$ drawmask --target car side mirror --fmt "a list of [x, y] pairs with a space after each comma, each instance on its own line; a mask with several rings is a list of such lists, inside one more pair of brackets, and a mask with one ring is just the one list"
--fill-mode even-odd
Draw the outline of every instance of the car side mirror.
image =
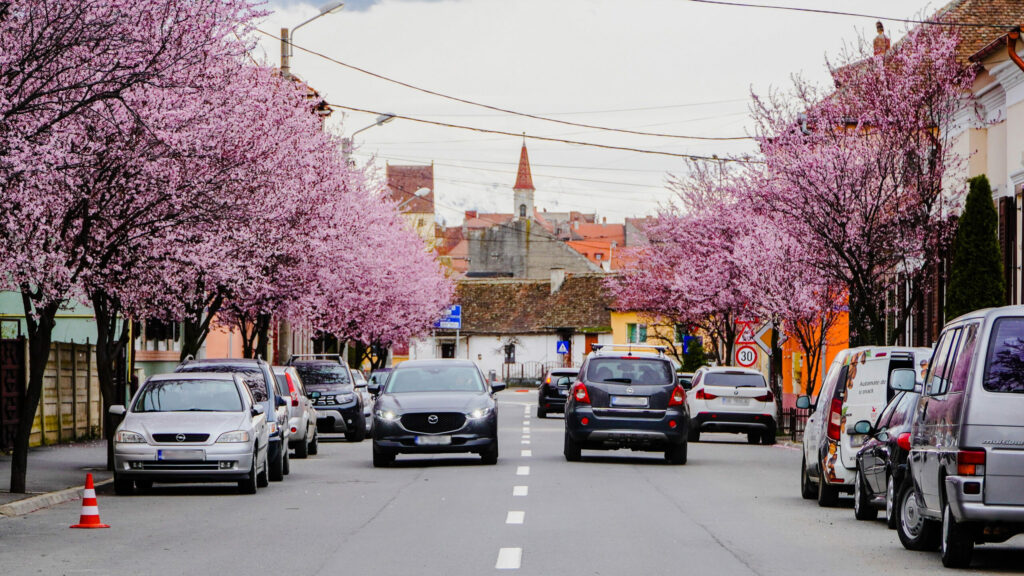
[[810, 397], [805, 395], [803, 396], [799, 396], [796, 400], [796, 408], [801, 409], [810, 409], [811, 407]]
[[507, 385], [503, 382], [491, 382], [490, 384], [492, 392], [499, 392], [506, 389]]
[[882, 430], [884, 431], [879, 432], [876, 436], [877, 439], [882, 442], [888, 442], [888, 441], [890, 437], [887, 431]]
[[381, 388], [379, 383], [374, 382], [367, 385], [368, 392], [375, 396], [379, 394]]
[[252, 416], [256, 416], [264, 414], [264, 407], [260, 403], [256, 405], [252, 406], [250, 411]]
[[362, 383], [357, 383], [355, 386], [355, 388], [359, 389], [360, 388], [368, 388], [368, 383], [364, 382], [360, 382]]
[[910, 392], [914, 391], [916, 384], [916, 377], [915, 370], [911, 368], [902, 368], [891, 371], [889, 378], [889, 386], [892, 390], [899, 391], [906, 391]]
[[318, 391], [310, 391], [308, 395], [309, 398], [315, 400], [320, 398], [322, 394]]
[[872, 430], [872, 426], [870, 422], [866, 420], [862, 420], [857, 422], [854, 426], [854, 432], [858, 434], [871, 434]]
[[108, 409], [108, 413], [112, 415], [119, 416], [123, 416], [126, 412], [126, 407], [123, 405], [111, 405]]
[[288, 403], [282, 396], [279, 395], [275, 396], [275, 403], [276, 407], [288, 406], [287, 405]]

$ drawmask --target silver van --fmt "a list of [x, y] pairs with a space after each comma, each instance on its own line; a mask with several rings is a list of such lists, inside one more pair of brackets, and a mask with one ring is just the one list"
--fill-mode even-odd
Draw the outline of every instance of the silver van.
[[897, 498], [900, 540], [907, 549], [919, 550], [941, 548], [943, 564], [948, 567], [969, 566], [975, 543], [1002, 542], [1024, 531], [1024, 305], [976, 311], [953, 320], [943, 330], [932, 358], [910, 436], [909, 475]]

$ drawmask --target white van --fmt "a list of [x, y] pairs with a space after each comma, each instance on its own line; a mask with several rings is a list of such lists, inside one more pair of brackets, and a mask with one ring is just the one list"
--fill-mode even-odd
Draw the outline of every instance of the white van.
[[890, 347], [863, 347], [845, 350], [839, 353], [830, 367], [825, 381], [815, 402], [805, 395], [797, 399], [797, 408], [812, 408], [803, 437], [803, 461], [801, 465], [801, 494], [806, 499], [817, 498], [820, 506], [835, 506], [840, 493], [852, 493], [857, 470], [856, 455], [868, 436], [854, 431], [854, 424], [862, 419], [873, 422], [895, 394], [888, 384], [891, 371], [902, 368], [913, 368], [922, 382], [932, 352], [930, 348]]

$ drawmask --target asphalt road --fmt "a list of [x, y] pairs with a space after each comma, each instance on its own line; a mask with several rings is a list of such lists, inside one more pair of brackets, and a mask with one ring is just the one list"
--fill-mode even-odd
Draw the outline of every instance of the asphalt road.
[[[786, 446], [748, 446], [740, 436], [710, 434], [691, 446], [687, 466], [668, 466], [659, 454], [624, 452], [584, 452], [584, 462], [567, 463], [562, 456], [562, 420], [535, 418], [532, 394], [501, 393], [499, 465], [483, 466], [477, 457], [402, 457], [390, 469], [373, 469], [369, 443], [322, 442], [319, 456], [292, 461], [292, 475], [252, 496], [237, 495], [233, 486], [159, 486], [149, 495], [118, 497], [101, 489], [98, 508], [109, 530], [69, 530], [78, 519], [79, 501], [16, 518], [0, 518], [0, 574], [13, 574], [364, 575], [469, 575], [492, 574], [567, 575], [695, 574], [736, 575], [857, 574], [932, 574], [943, 571], [937, 554], [906, 552], [882, 521], [857, 522], [847, 501], [842, 508], [825, 510], [798, 497], [799, 451]], [[1003, 545], [979, 547], [974, 564], [980, 574], [1024, 571], [1024, 535]]]

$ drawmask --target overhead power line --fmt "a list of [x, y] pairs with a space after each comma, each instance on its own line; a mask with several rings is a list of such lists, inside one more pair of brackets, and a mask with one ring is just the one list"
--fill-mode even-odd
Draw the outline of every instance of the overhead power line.
[[[417, 86], [356, 66], [349, 64], [327, 55], [298, 45], [287, 41], [292, 47], [344, 67], [406, 88], [453, 101], [507, 114], [543, 121], [590, 129], [635, 135], [694, 140], [713, 141], [750, 140], [751, 136], [714, 137], [671, 134], [648, 132], [580, 123], [521, 112], [446, 94]], [[257, 31], [271, 38], [283, 41], [281, 37], [258, 28]]]

